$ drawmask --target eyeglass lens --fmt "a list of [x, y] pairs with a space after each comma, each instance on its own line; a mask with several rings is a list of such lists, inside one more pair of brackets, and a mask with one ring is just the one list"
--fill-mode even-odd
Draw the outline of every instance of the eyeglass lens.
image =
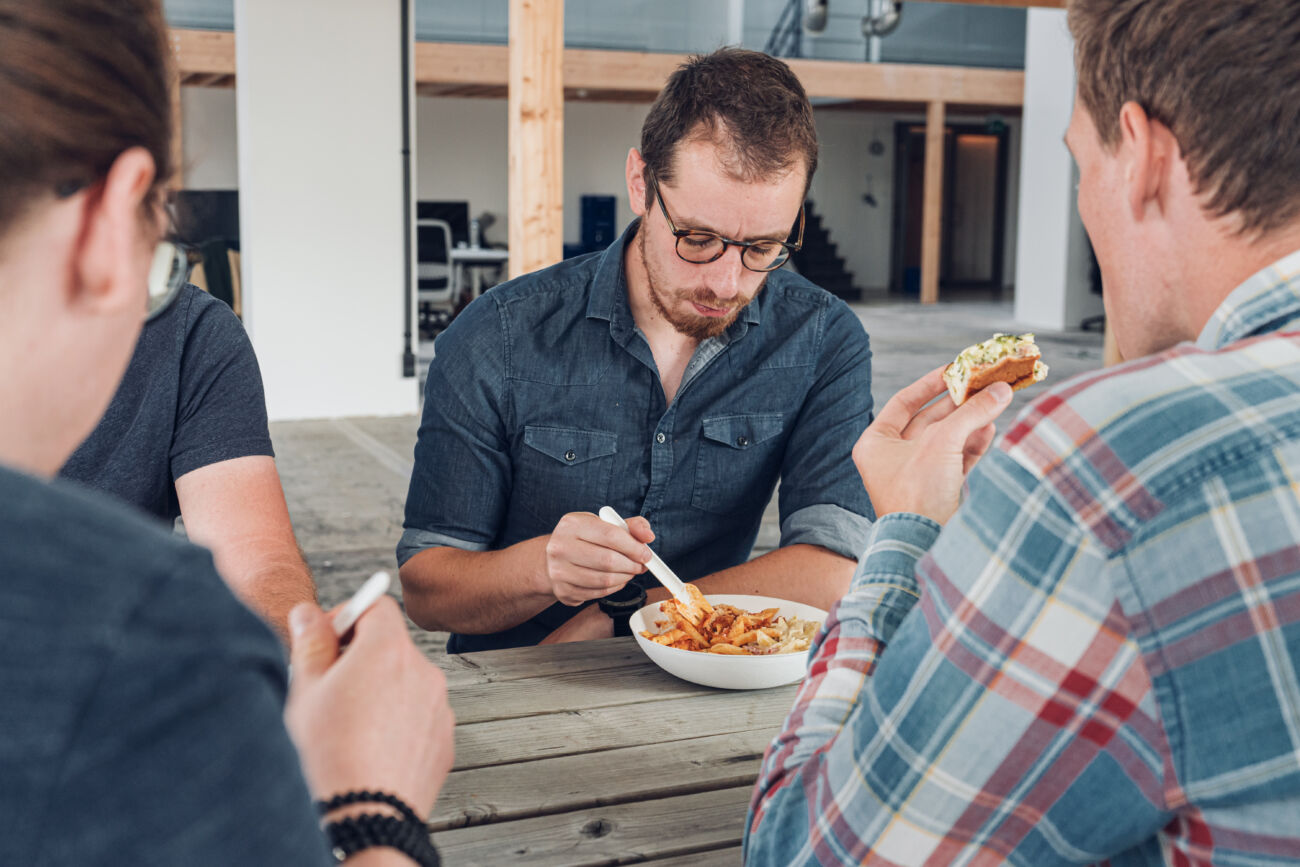
[[[714, 261], [722, 256], [725, 251], [726, 242], [718, 236], [705, 233], [689, 233], [679, 237], [677, 244], [677, 252], [684, 260], [697, 264], [702, 264]], [[742, 262], [746, 267], [756, 271], [772, 270], [783, 264], [790, 254], [789, 249], [784, 244], [773, 241], [762, 241], [741, 248]]]
[[165, 241], [157, 245], [149, 273], [146, 312], [151, 314], [157, 312], [167, 305], [179, 290], [188, 276], [188, 259], [183, 249], [173, 243]]

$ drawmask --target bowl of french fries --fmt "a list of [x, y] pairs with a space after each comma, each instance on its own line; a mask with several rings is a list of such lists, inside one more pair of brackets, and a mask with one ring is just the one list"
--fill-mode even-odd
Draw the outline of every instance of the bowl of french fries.
[[629, 623], [635, 638], [648, 657], [666, 671], [682, 679], [706, 686], [729, 689], [762, 689], [794, 682], [804, 677], [811, 643], [828, 614], [812, 606], [764, 596], [721, 594], [704, 595], [688, 583], [694, 604], [687, 606], [672, 600], [645, 606], [632, 616]]

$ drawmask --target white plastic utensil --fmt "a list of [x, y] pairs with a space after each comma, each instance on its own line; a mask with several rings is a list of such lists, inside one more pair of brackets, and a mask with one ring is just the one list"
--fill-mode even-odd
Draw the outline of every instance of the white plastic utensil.
[[[658, 555], [651, 551], [651, 558], [646, 564], [649, 570], [672, 595], [682, 605], [690, 609], [694, 608], [694, 599], [687, 590], [686, 586], [662, 560]], [[607, 523], [628, 530], [627, 522], [614, 510], [607, 505], [599, 509], [599, 517]]]
[[360, 616], [386, 593], [391, 583], [390, 575], [385, 571], [378, 571], [364, 582], [333, 619], [333, 629], [340, 638], [352, 627]]

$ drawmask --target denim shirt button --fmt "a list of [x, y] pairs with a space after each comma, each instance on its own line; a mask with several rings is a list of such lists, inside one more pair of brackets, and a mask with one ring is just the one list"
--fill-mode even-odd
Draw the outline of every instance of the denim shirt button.
[[748, 438], [742, 435], [736, 438], [736, 446], [743, 448], [748, 446], [749, 442]]
[[566, 452], [564, 457], [566, 461], [574, 461], [577, 456], [575, 451], [571, 449]]
[[657, 433], [655, 438], [657, 443], [662, 444], [666, 441], [666, 435], [662, 432]]

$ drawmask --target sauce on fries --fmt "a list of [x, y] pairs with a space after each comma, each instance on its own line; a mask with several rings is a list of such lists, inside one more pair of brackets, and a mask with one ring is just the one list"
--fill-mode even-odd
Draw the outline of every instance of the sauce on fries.
[[794, 617], [780, 617], [775, 607], [758, 612], [748, 612], [726, 604], [711, 605], [695, 586], [688, 584], [687, 589], [693, 601], [691, 606], [682, 606], [673, 598], [659, 604], [660, 609], [669, 619], [656, 621], [659, 632], [642, 631], [642, 636], [656, 643], [677, 649], [733, 655], [763, 655], [806, 651], [821, 623]]

